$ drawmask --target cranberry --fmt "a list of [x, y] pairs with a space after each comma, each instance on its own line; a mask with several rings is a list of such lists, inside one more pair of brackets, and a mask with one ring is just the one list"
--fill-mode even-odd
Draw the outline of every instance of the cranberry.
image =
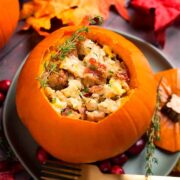
[[0, 105], [2, 105], [5, 99], [5, 97], [3, 93], [1, 91], [0, 94]]
[[14, 162], [13, 162], [11, 167], [9, 171], [14, 175], [22, 171], [23, 170], [24, 170], [23, 166], [19, 163], [21, 162], [16, 161]]
[[111, 171], [111, 162], [108, 160], [103, 160], [105, 161], [100, 161], [99, 163], [99, 167], [102, 172], [105, 173], [110, 173]]
[[7, 93], [8, 90], [10, 86], [11, 82], [10, 80], [1, 80], [0, 83], [0, 91], [5, 92], [3, 93]]
[[10, 166], [10, 162], [5, 160], [1, 161], [0, 162], [0, 172], [7, 171]]
[[129, 147], [131, 148], [127, 150], [127, 154], [130, 155], [135, 156], [133, 155], [138, 155], [144, 148], [146, 143], [144, 139], [145, 138], [143, 138], [139, 139], [132, 147]]
[[125, 173], [123, 168], [117, 165], [114, 165], [111, 170], [111, 173], [114, 174], [125, 174]]
[[2, 172], [4, 173], [0, 173], [0, 180], [14, 180], [14, 177], [11, 173], [7, 172]]
[[126, 154], [121, 154], [116, 156], [112, 158], [111, 157], [111, 161], [113, 165], [118, 165], [122, 166], [126, 161], [127, 163], [128, 157]]
[[46, 162], [48, 159], [49, 154], [42, 148], [40, 147], [37, 151], [36, 156], [37, 160], [42, 164], [46, 163]]

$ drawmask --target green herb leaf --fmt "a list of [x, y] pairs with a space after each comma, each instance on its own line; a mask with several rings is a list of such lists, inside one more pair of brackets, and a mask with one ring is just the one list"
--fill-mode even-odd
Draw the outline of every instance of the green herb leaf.
[[47, 79], [40, 77], [35, 78], [39, 81], [41, 89], [42, 88], [48, 87], [47, 86]]
[[145, 156], [146, 162], [145, 168], [146, 172], [146, 177], [153, 174], [152, 169], [153, 164], [158, 164], [158, 160], [155, 156], [154, 158], [154, 153], [156, 148], [154, 142], [156, 140], [160, 140], [159, 129], [160, 131], [160, 118], [158, 113], [160, 108], [160, 97], [159, 88], [161, 81], [160, 79], [160, 81], [157, 90], [157, 97], [156, 104], [153, 116], [151, 121], [151, 125], [149, 131], [147, 132], [148, 134], [148, 140], [147, 144], [146, 157]]
[[103, 21], [103, 17], [101, 16], [96, 16], [92, 18], [89, 18], [90, 25], [102, 25], [104, 20]]
[[109, 70], [109, 73], [111, 74], [115, 73], [113, 71]]
[[89, 92], [89, 88], [85, 87], [86, 88], [82, 89], [83, 92], [88, 93]]
[[62, 44], [58, 47], [58, 50], [56, 54], [51, 55], [52, 59], [58, 59], [62, 60], [70, 53], [77, 48], [76, 47], [76, 46], [79, 41], [84, 41], [85, 39], [84, 34], [82, 33], [87, 33], [88, 31], [88, 27], [83, 27], [79, 29], [73, 33], [73, 35]]
[[70, 111], [67, 112], [67, 115], [71, 115], [72, 113], [71, 109]]
[[97, 67], [93, 65], [90, 65], [89, 68], [94, 71], [97, 70]]
[[56, 71], [57, 65], [57, 64], [50, 62], [48, 69], [49, 72], [53, 72]]
[[52, 104], [56, 103], [56, 98], [52, 98], [51, 101], [51, 103], [54, 103]]
[[14, 154], [10, 147], [9, 146], [9, 145], [5, 137], [2, 129], [0, 129], [0, 148], [5, 154], [6, 161], [7, 160], [11, 160], [9, 161], [13, 160], [17, 160], [17, 159]]

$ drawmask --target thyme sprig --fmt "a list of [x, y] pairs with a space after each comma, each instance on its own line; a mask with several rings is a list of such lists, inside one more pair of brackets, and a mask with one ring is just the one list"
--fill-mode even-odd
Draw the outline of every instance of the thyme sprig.
[[[83, 27], [75, 31], [70, 38], [69, 38], [62, 44], [56, 47], [57, 49], [57, 51], [55, 53], [51, 54], [51, 59], [56, 61], [57, 60], [62, 60], [74, 50], [76, 50], [76, 47], [79, 42], [85, 40], [85, 34], [88, 33], [89, 29], [87, 26], [83, 26]], [[56, 73], [58, 69], [56, 63], [48, 62], [50, 63], [46, 62], [44, 63], [44, 67], [47, 73], [49, 74], [53, 72]], [[47, 76], [48, 75], [44, 76], [44, 72], [41, 76], [36, 78], [40, 83], [40, 87], [46, 87], [47, 85], [47, 80], [48, 80]], [[94, 18], [90, 19], [89, 18], [89, 23], [92, 24], [102, 24], [103, 20], [103, 18], [99, 16], [95, 16]]]
[[9, 146], [7, 141], [5, 137], [2, 129], [0, 127], [0, 148], [5, 154], [5, 155], [6, 160], [16, 160], [16, 158], [13, 152]]
[[57, 72], [57, 64], [52, 62], [45, 62], [44, 65], [45, 70], [49, 73], [49, 74], [53, 72]]
[[62, 60], [70, 53], [77, 48], [76, 47], [76, 46], [78, 42], [85, 40], [84, 33], [87, 33], [89, 29], [87, 29], [89, 28], [85, 26], [81, 28], [74, 32], [70, 38], [68, 39], [62, 44], [57, 48], [58, 50], [55, 55], [53, 55], [52, 59], [58, 59]]
[[38, 80], [40, 84], [40, 87], [43, 88], [47, 87], [48, 83], [47, 85], [47, 78], [42, 77], [42, 74], [41, 76], [36, 78], [36, 80]]
[[145, 174], [147, 178], [149, 175], [153, 175], [153, 171], [152, 170], [153, 164], [158, 164], [158, 160], [154, 155], [156, 147], [154, 143], [154, 141], [156, 141], [160, 140], [160, 133], [159, 135], [160, 127], [160, 118], [159, 114], [160, 106], [160, 88], [161, 79], [158, 85], [157, 90], [156, 104], [153, 116], [152, 115], [151, 125], [149, 131], [147, 132], [148, 136], [147, 148], [146, 153], [146, 163], [145, 168], [146, 172]]

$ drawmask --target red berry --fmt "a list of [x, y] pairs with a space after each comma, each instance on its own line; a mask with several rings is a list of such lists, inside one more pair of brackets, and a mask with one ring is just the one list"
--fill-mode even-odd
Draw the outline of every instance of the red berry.
[[126, 161], [127, 163], [128, 157], [126, 154], [121, 154], [116, 156], [112, 158], [111, 157], [111, 161], [113, 165], [118, 165], [122, 166]]
[[0, 94], [0, 105], [2, 105], [5, 99], [5, 97], [3, 93], [1, 91]]
[[123, 168], [117, 165], [114, 165], [111, 170], [111, 173], [114, 174], [125, 174], [125, 173]]
[[103, 160], [105, 161], [100, 161], [99, 163], [99, 167], [102, 172], [105, 173], [110, 173], [111, 171], [111, 162], [108, 160]]
[[146, 143], [144, 139], [142, 138], [138, 140], [131, 148], [127, 150], [127, 154], [130, 155], [135, 156], [133, 155], [138, 155], [144, 148]]
[[9, 171], [14, 175], [15, 175], [25, 169], [23, 167], [20, 163], [21, 162], [16, 161], [14, 162], [13, 162], [11, 167]]
[[46, 162], [48, 159], [49, 154], [43, 149], [40, 147], [37, 151], [36, 156], [37, 160], [42, 164], [46, 163]]
[[0, 180], [14, 180], [14, 177], [11, 173], [7, 172], [2, 172], [4, 173], [0, 173]]
[[10, 80], [1, 80], [0, 83], [0, 91], [5, 92], [3, 93], [7, 93], [8, 90], [10, 86], [11, 82]]
[[3, 160], [4, 161], [0, 161], [0, 172], [7, 171], [9, 168], [11, 163], [9, 161]]

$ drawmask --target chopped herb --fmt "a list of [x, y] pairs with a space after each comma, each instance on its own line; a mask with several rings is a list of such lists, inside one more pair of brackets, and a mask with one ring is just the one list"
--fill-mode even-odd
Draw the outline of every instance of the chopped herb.
[[46, 61], [45, 60], [44, 67], [46, 71], [48, 67], [48, 65], [49, 63]]
[[64, 109], [63, 110], [62, 108], [61, 113], [65, 112], [66, 108]]
[[50, 62], [48, 67], [48, 71], [51, 72], [52, 72], [56, 71], [57, 65], [57, 64]]
[[93, 65], [90, 65], [89, 67], [90, 69], [95, 71], [96, 69], [97, 71], [97, 67]]
[[39, 81], [41, 89], [42, 88], [48, 87], [47, 86], [47, 79], [46, 79], [41, 76], [42, 77], [39, 77], [35, 78]]
[[98, 57], [97, 53], [93, 52], [93, 54], [97, 57]]
[[47, 62], [47, 60], [44, 64], [44, 69], [45, 67], [46, 71], [50, 72], [48, 73], [55, 72], [57, 69], [57, 64], [56, 64], [52, 62]]
[[95, 16], [94, 18], [89, 18], [90, 25], [102, 25], [103, 23], [103, 17], [99, 16]]
[[53, 59], [57, 59], [57, 54], [53, 53], [51, 55], [52, 60]]
[[51, 101], [51, 103], [54, 103], [52, 104], [56, 103], [56, 98], [52, 98]]
[[154, 114], [153, 114], [150, 128], [148, 132], [148, 138], [146, 154], [146, 163], [145, 167], [146, 173], [146, 177], [153, 174], [152, 169], [153, 164], [158, 164], [158, 160], [155, 156], [154, 158], [154, 153], [156, 148], [154, 142], [156, 140], [160, 140], [159, 129], [160, 131], [160, 118], [158, 113], [160, 108], [160, 97], [159, 88], [161, 81], [160, 79], [160, 81], [157, 90], [157, 99]]
[[109, 73], [111, 74], [115, 73], [113, 71], [109, 70]]
[[67, 114], [68, 115], [72, 114], [72, 111], [68, 111]]
[[89, 92], [89, 88], [85, 87], [86, 88], [82, 89], [83, 92], [88, 93]]

